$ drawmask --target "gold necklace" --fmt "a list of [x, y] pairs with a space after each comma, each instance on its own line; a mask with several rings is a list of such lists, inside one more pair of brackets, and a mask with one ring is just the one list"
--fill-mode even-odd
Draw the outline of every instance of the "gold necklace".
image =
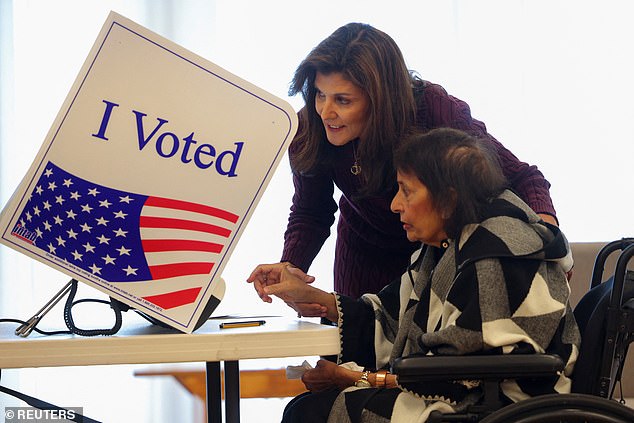
[[353, 152], [354, 162], [350, 169], [351, 173], [356, 176], [360, 174], [362, 170], [361, 166], [358, 162], [357, 156], [356, 153], [356, 148], [353, 140], [353, 142], [352, 146]]

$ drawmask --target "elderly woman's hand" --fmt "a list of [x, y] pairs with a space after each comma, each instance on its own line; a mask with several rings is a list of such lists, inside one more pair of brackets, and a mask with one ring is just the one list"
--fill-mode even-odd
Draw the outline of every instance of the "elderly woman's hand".
[[318, 317], [322, 317], [334, 322], [338, 321], [338, 313], [336, 299], [334, 295], [312, 286], [307, 282], [310, 277], [300, 270], [291, 266], [287, 266], [281, 270], [277, 276], [277, 283], [271, 283], [263, 284], [261, 288], [262, 295], [270, 297], [275, 296], [281, 299], [298, 312], [299, 316]]
[[[265, 292], [264, 288], [270, 285], [279, 283], [282, 271], [288, 267], [294, 267], [291, 263], [285, 262], [279, 262], [281, 263], [269, 264], [261, 264], [256, 267], [247, 279], [247, 282], [253, 283], [255, 290], [264, 302], [272, 303], [272, 298]], [[302, 279], [304, 283], [312, 283], [315, 278], [306, 274], [299, 269], [295, 268], [299, 277]]]
[[299, 269], [287, 264], [283, 266], [274, 268], [274, 271], [269, 272], [266, 282], [261, 285], [261, 292], [266, 296], [274, 295], [281, 299], [287, 303], [294, 303], [311, 302], [315, 292], [320, 290], [310, 287], [309, 283], [314, 282], [314, 277], [309, 276]]
[[317, 362], [316, 367], [305, 372], [302, 377], [302, 380], [307, 389], [313, 392], [319, 392], [334, 388], [342, 390], [353, 385], [359, 378], [359, 372], [355, 372], [340, 366], [332, 362], [322, 359]]
[[285, 302], [288, 306], [297, 312], [297, 317], [314, 317], [327, 318], [327, 308], [321, 304], [315, 303], [311, 303], [299, 302], [295, 303], [291, 302]]

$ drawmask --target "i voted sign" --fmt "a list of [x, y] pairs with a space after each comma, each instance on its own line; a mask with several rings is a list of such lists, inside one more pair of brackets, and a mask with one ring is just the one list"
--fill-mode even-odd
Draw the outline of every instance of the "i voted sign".
[[286, 102], [122, 16], [111, 12], [33, 163], [0, 216], [0, 242], [97, 289], [183, 332], [192, 332], [206, 320], [225, 294], [221, 273], [297, 128], [296, 112]]

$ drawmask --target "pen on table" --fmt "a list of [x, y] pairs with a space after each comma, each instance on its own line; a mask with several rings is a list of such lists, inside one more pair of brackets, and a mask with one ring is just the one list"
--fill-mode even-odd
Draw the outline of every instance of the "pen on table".
[[222, 323], [218, 326], [222, 329], [237, 328], [248, 327], [252, 327], [264, 325], [266, 323], [265, 320], [254, 320], [250, 321], [226, 322]]

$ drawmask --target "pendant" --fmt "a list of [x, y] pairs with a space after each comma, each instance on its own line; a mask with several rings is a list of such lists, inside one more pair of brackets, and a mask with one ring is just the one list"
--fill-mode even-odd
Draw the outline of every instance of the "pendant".
[[351, 166], [350, 170], [353, 175], [359, 175], [361, 172], [361, 167], [355, 160], [355, 163]]

